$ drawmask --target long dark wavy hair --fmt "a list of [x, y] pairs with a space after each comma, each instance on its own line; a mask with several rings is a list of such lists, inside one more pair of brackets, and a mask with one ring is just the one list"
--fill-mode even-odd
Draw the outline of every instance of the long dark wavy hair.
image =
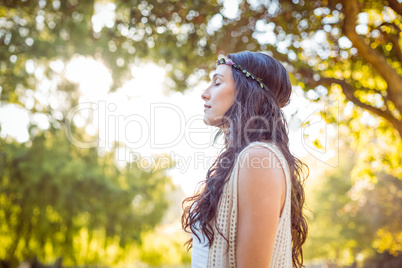
[[[309, 174], [308, 166], [292, 155], [289, 149], [288, 126], [285, 116], [281, 108], [289, 104], [292, 88], [288, 74], [284, 66], [271, 56], [258, 52], [243, 51], [235, 54], [229, 54], [228, 58], [235, 63], [261, 79], [264, 84], [263, 90], [259, 83], [249, 78], [238, 69], [232, 67], [232, 73], [235, 84], [235, 102], [224, 115], [221, 125], [228, 125], [229, 133], [225, 135], [225, 147], [207, 172], [206, 179], [201, 182], [201, 186], [194, 196], [186, 198], [182, 203], [183, 211], [181, 221], [184, 232], [193, 233], [199, 238], [195, 231], [201, 229], [209, 241], [209, 245], [212, 245], [214, 238], [214, 226], [218, 227], [216, 222], [217, 205], [222, 194], [224, 185], [231, 172], [236, 158], [245, 147], [252, 142], [264, 140], [275, 143], [279, 148], [288, 162], [291, 176], [291, 222], [292, 244], [292, 259], [294, 267], [303, 267], [303, 257], [302, 246], [306, 240], [308, 231], [307, 221], [303, 214], [303, 208], [305, 200], [304, 183]], [[193, 238], [191, 238], [185, 243], [188, 251], [192, 246]], [[224, 133], [221, 128], [215, 136], [214, 143]], [[307, 177], [303, 177], [303, 165], [308, 169]], [[199, 228], [196, 227], [195, 223], [199, 221]], [[219, 234], [228, 239], [216, 228]]]

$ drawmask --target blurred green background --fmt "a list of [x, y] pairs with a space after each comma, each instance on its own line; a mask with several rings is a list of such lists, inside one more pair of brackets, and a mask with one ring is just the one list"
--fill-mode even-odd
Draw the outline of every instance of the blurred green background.
[[[83, 94], [77, 81], [68, 78], [67, 65], [73, 59], [81, 56], [103, 64], [112, 78], [106, 92], [119, 92], [133, 77], [132, 67], [145, 62], [153, 63], [164, 69], [163, 89], [167, 92], [189, 93], [196, 85], [206, 81], [219, 55], [246, 50], [267, 52], [282, 62], [289, 71], [294, 88], [309, 105], [338, 103], [336, 109], [330, 108], [320, 112], [323, 122], [337, 126], [334, 136], [326, 139], [310, 139], [309, 144], [317, 150], [325, 151], [328, 146], [335, 149], [334, 161], [308, 154], [301, 158], [310, 168], [311, 173], [306, 183], [307, 211], [310, 227], [304, 254], [307, 267], [402, 267], [402, 162], [402, 20], [402, 5], [400, 0], [375, 0], [316, 1], [290, 0], [276, 1], [244, 0], [206, 1], [124, 0], [118, 1], [38, 0], [0, 0], [0, 267], [78, 266], [149, 267], [190, 267], [191, 254], [182, 245], [190, 237], [180, 230], [181, 201], [187, 195], [168, 173], [176, 164], [171, 158], [167, 165], [150, 170], [132, 161], [123, 165], [116, 162], [118, 144], [107, 150], [77, 147], [66, 136], [66, 127], [79, 140], [91, 141], [97, 136], [86, 128], [87, 124], [72, 123], [68, 119], [68, 112], [81, 103]], [[17, 107], [27, 115], [26, 138], [10, 134], [7, 125], [23, 122], [9, 107]], [[290, 124], [296, 129], [301, 129], [312, 122], [299, 117]], [[307, 139], [308, 133], [297, 137], [300, 142]], [[95, 83], [96, 78], [90, 76], [89, 83]]]

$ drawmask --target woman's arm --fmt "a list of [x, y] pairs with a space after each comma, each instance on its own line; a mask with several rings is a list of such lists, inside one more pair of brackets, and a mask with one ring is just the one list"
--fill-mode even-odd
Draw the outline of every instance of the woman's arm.
[[279, 161], [273, 152], [265, 148], [252, 147], [240, 155], [239, 161], [239, 218], [237, 236], [236, 263], [239, 268], [251, 267], [256, 268], [266, 268], [270, 267], [279, 219], [285, 199], [286, 190], [286, 182], [284, 173]]

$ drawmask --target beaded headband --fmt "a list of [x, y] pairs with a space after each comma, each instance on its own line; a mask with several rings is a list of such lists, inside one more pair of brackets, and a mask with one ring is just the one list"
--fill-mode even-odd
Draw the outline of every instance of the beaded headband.
[[219, 65], [224, 64], [238, 69], [242, 71], [246, 76], [251, 78], [260, 84], [260, 86], [263, 90], [264, 86], [263, 82], [260, 81], [263, 79], [259, 78], [258, 78], [246, 70], [241, 67], [241, 65], [238, 65], [234, 63], [234, 62], [229, 59], [220, 58], [217, 62], [216, 61], [217, 65]]

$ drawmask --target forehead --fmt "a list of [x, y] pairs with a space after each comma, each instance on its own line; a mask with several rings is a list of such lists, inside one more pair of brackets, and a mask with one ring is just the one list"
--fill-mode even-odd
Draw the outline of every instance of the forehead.
[[[224, 64], [220, 64], [222, 65], [218, 65], [213, 74], [213, 75], [218, 74], [222, 75], [225, 78], [231, 78], [232, 76], [232, 67], [229, 66]], [[220, 77], [222, 76], [217, 76]]]

